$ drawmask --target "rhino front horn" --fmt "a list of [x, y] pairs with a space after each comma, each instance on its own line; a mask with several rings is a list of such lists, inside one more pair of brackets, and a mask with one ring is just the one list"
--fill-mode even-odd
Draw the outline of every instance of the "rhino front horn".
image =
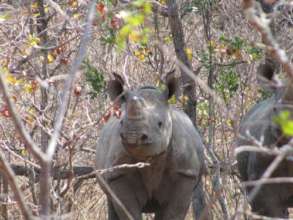
[[142, 98], [140, 98], [137, 96], [133, 96], [127, 103], [127, 113], [128, 119], [138, 119], [142, 118], [143, 102]]

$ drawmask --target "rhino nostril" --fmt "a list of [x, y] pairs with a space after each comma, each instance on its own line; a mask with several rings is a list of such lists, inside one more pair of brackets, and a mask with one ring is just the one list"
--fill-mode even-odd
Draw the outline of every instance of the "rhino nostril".
[[148, 136], [146, 134], [142, 134], [141, 139], [143, 141], [147, 141], [148, 140]]
[[122, 140], [125, 140], [125, 137], [123, 133], [120, 133], [120, 136]]

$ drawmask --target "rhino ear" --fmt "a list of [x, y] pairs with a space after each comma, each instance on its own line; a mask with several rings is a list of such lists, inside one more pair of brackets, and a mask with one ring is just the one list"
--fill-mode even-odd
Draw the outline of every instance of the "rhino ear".
[[124, 81], [122, 77], [116, 73], [113, 73], [112, 76], [113, 79], [112, 79], [108, 82], [107, 89], [110, 96], [110, 98], [112, 101], [116, 99], [123, 91]]
[[258, 68], [258, 72], [259, 76], [265, 78], [267, 80], [271, 81], [273, 78], [275, 70], [273, 65], [268, 63], [263, 63], [265, 64], [260, 64]]
[[166, 74], [165, 83], [167, 88], [165, 92], [163, 93], [165, 93], [167, 98], [169, 99], [170, 98], [175, 94], [176, 94], [177, 90], [179, 86], [178, 78], [174, 75], [176, 75], [175, 73], [175, 69], [172, 70]]
[[257, 79], [260, 85], [265, 89], [271, 91], [275, 91], [281, 84], [280, 80], [278, 78], [276, 73], [278, 68], [274, 62], [266, 62], [264, 63], [259, 65], [257, 71]]

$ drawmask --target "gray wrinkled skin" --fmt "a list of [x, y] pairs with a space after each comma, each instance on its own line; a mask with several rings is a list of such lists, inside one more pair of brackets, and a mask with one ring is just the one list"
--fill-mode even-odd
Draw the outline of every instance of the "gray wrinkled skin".
[[[203, 145], [199, 135], [188, 116], [184, 113], [171, 107], [167, 103], [167, 99], [175, 92], [175, 78], [171, 77], [167, 83], [167, 90], [162, 92], [155, 88], [151, 87], [142, 88], [132, 91], [128, 91], [121, 99], [122, 116], [119, 119], [114, 117], [109, 120], [101, 131], [96, 152], [96, 163], [97, 169], [104, 169], [123, 164], [131, 164], [139, 162], [150, 162], [151, 166], [140, 169], [125, 169], [110, 173], [104, 176], [113, 191], [118, 197], [136, 220], [142, 219], [142, 212], [154, 212], [156, 220], [183, 220], [187, 212], [191, 199], [192, 193], [199, 181], [204, 168], [203, 155]], [[115, 203], [108, 198], [109, 220], [122, 220], [127, 219]], [[111, 82], [116, 86], [110, 86], [110, 90], [115, 90], [113, 98], [122, 91], [120, 84], [124, 85], [120, 78], [118, 81], [116, 75], [116, 82]]]
[[[237, 142], [237, 146], [246, 145], [253, 145], [247, 136], [247, 130], [256, 139], [260, 141], [263, 137], [263, 145], [269, 148], [280, 147], [289, 142], [289, 138], [283, 135], [280, 128], [273, 121], [274, 117], [278, 115], [282, 111], [286, 110], [290, 112], [291, 116], [293, 115], [293, 86], [291, 82], [284, 91], [279, 91], [274, 96], [259, 103], [252, 108], [244, 118], [240, 125], [240, 137]], [[262, 215], [273, 217], [288, 217], [288, 207], [293, 207], [293, 183], [282, 183], [278, 184], [264, 184], [255, 198], [251, 203], [252, 211]], [[275, 158], [266, 154], [251, 152], [244, 152], [237, 155], [238, 166], [242, 181], [258, 180], [273, 160]], [[275, 171], [271, 177], [293, 177], [293, 162], [291, 157], [283, 161]], [[251, 188], [247, 188], [248, 194], [251, 190]]]

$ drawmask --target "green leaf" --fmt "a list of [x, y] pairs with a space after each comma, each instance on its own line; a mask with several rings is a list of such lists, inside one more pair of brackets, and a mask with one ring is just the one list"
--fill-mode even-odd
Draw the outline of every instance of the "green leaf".
[[105, 86], [105, 82], [103, 72], [99, 71], [93, 66], [90, 64], [89, 60], [85, 60], [83, 63], [84, 71], [85, 69], [86, 82], [88, 82], [91, 86], [93, 91], [90, 92], [90, 93], [92, 97], [96, 97], [104, 88]]
[[128, 24], [133, 26], [137, 26], [141, 25], [144, 21], [144, 15], [142, 14], [138, 14], [136, 15], [130, 16], [125, 19]]
[[281, 127], [282, 131], [285, 136], [293, 136], [293, 120], [291, 119], [290, 118], [290, 112], [288, 111], [282, 111], [279, 115], [273, 118], [273, 121]]

